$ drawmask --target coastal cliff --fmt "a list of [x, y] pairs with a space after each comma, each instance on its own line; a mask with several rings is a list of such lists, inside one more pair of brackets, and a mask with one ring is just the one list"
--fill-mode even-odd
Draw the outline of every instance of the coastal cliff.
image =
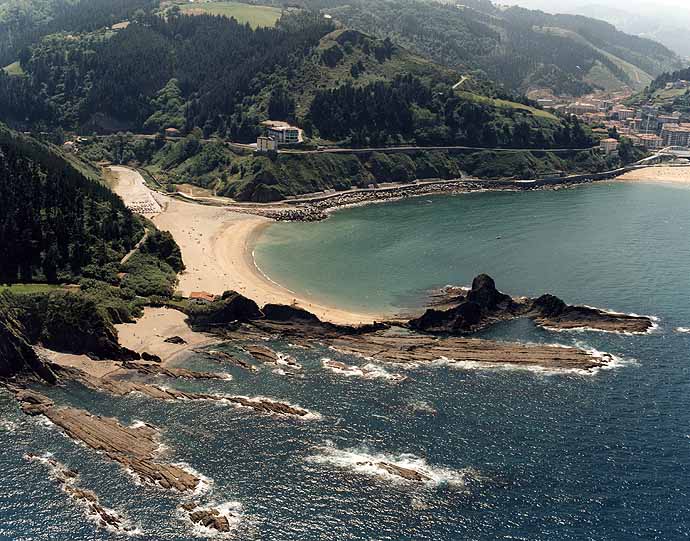
[[56, 377], [52, 370], [43, 362], [26, 339], [21, 326], [5, 294], [0, 299], [0, 378], [10, 378], [20, 374], [30, 373], [49, 383], [55, 383]]

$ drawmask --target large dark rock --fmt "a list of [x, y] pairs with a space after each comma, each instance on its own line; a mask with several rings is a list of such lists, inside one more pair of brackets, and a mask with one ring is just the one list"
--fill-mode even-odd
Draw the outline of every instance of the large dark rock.
[[320, 322], [319, 318], [310, 312], [298, 307], [279, 304], [266, 304], [262, 310], [266, 318], [271, 321], [277, 321], [281, 322], [292, 321], [311, 322], [316, 323]]
[[561, 316], [569, 307], [565, 302], [556, 296], [549, 294], [544, 294], [533, 301], [530, 307], [530, 313], [537, 316], [549, 318]]
[[193, 311], [190, 315], [190, 322], [195, 327], [217, 327], [239, 322], [247, 322], [263, 318], [264, 315], [255, 302], [234, 291], [228, 291], [223, 294], [222, 298], [207, 306], [201, 307]]
[[438, 333], [453, 333], [474, 331], [491, 322], [510, 316], [516, 315], [520, 306], [509, 296], [498, 291], [492, 278], [485, 274], [481, 274], [474, 279], [471, 290], [463, 297], [458, 297], [454, 300], [458, 303], [447, 309], [428, 309], [423, 316], [409, 321], [410, 328], [420, 331]]
[[477, 303], [466, 301], [455, 307], [445, 310], [428, 309], [421, 317], [409, 321], [409, 325], [411, 329], [427, 332], [450, 333], [471, 331], [481, 322], [482, 314], [481, 308]]
[[513, 299], [508, 295], [504, 294], [497, 290], [494, 280], [486, 274], [481, 274], [473, 280], [471, 289], [467, 295], [467, 300], [476, 303], [480, 307], [483, 312], [490, 312], [502, 307], [507, 309], [513, 303]]
[[637, 316], [607, 312], [596, 308], [569, 305], [554, 295], [545, 294], [531, 302], [525, 315], [535, 320], [541, 326], [560, 329], [587, 328], [615, 332], [638, 333], [645, 333], [653, 327], [653, 321], [648, 316]]

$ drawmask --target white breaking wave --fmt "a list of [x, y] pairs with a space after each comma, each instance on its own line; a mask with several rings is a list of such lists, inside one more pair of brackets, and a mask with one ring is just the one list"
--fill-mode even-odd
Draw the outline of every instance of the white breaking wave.
[[557, 328], [546, 326], [541, 327], [545, 329], [554, 332], [594, 332], [610, 334], [616, 334], [628, 336], [651, 334], [657, 332], [660, 328], [660, 317], [649, 315], [642, 315], [634, 313], [626, 313], [584, 305], [584, 307], [599, 311], [610, 315], [619, 316], [642, 317], [650, 319], [652, 323], [652, 326], [644, 332], [634, 332], [607, 330], [584, 326], [580, 327], [566, 328]]
[[8, 420], [0, 420], [0, 430], [13, 433], [16, 432], [18, 426], [15, 422]]
[[[462, 489], [468, 477], [478, 477], [476, 470], [469, 468], [461, 470], [456, 470], [428, 464], [425, 459], [412, 454], [397, 454], [376, 453], [365, 447], [345, 449], [339, 449], [334, 446], [333, 442], [327, 441], [326, 445], [317, 447], [318, 454], [305, 458], [309, 463], [330, 465], [360, 474], [371, 476], [389, 482], [399, 484], [419, 484], [432, 487], [444, 485]], [[385, 466], [389, 465], [419, 475], [420, 479], [406, 479]]]
[[[572, 374], [586, 376], [593, 376], [601, 370], [609, 370], [632, 364], [632, 361], [626, 361], [620, 357], [606, 352], [602, 352], [584, 345], [577, 346], [593, 357], [604, 362], [603, 365], [589, 369], [548, 367], [532, 364], [524, 363], [490, 362], [456, 360], [444, 357], [434, 360], [432, 364], [467, 370], [500, 371], [526, 371], [546, 376]], [[560, 344], [549, 344], [553, 347], [572, 349], [572, 347]]]
[[197, 486], [193, 493], [196, 496], [198, 496], [209, 492], [211, 489], [214, 483], [212, 479], [202, 474], [193, 468], [192, 466], [185, 462], [179, 462], [177, 463], [172, 463], [171, 465], [175, 466], [185, 471], [190, 474], [199, 479]]
[[[23, 456], [28, 461], [42, 463], [48, 467], [51, 478], [60, 483], [61, 490], [71, 499], [77, 503], [83, 508], [85, 516], [99, 527], [113, 533], [133, 537], [145, 534], [140, 527], [135, 526], [132, 522], [117, 511], [102, 505], [96, 495], [95, 501], [84, 497], [80, 497], [77, 484], [79, 478], [77, 474], [69, 469], [61, 463], [55, 460], [52, 453], [48, 452], [41, 456], [27, 454]], [[117, 524], [112, 524], [105, 521], [103, 514], [111, 518], [117, 519]]]
[[277, 357], [276, 364], [287, 367], [293, 370], [301, 370], [302, 366], [298, 363], [296, 361], [293, 357], [280, 352], [276, 352]]
[[674, 330], [679, 333], [690, 333], [690, 327], [678, 327]]
[[372, 363], [369, 363], [362, 367], [354, 365], [349, 365], [327, 358], [323, 358], [322, 363], [323, 367], [328, 369], [337, 374], [347, 377], [359, 377], [365, 379], [381, 379], [396, 382], [402, 382], [408, 378], [400, 374], [389, 372], [380, 366]]
[[[219, 396], [218, 399], [235, 407], [247, 409], [251, 407], [233, 401], [230, 399], [235, 398], [244, 399], [258, 404], [262, 401], [267, 401], [269, 402], [283, 404], [290, 407], [304, 411], [306, 414], [302, 416], [289, 416], [292, 418], [303, 420], [321, 420], [322, 418], [321, 414], [312, 411], [299, 405], [293, 404], [286, 401], [263, 396], [258, 396], [252, 397], [241, 395], [234, 395], [232, 396]], [[275, 416], [279, 414], [271, 414]]]
[[133, 429], [143, 428], [149, 425], [143, 421], [139, 420], [134, 420], [129, 426], [128, 428]]
[[[219, 504], [199, 505], [190, 511], [182, 510], [185, 520], [192, 523], [192, 534], [197, 537], [214, 538], [225, 538], [234, 536], [243, 519], [243, 507], [241, 503], [236, 501], [231, 501]], [[221, 532], [215, 529], [203, 526], [202, 524], [192, 522], [190, 516], [191, 513], [203, 510], [210, 510], [212, 509], [217, 510], [220, 516], [226, 518], [230, 527], [230, 532]]]

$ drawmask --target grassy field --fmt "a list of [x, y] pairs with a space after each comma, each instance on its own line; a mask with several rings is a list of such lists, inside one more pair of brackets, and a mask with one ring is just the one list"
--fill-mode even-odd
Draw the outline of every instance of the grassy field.
[[523, 110], [529, 112], [538, 117], [556, 121], [558, 120], [552, 113], [522, 104], [506, 100], [490, 98], [469, 92], [458, 91], [457, 94], [466, 99], [492, 106], [497, 107]]
[[61, 286], [50, 284], [43, 284], [38, 283], [34, 284], [24, 284], [0, 285], [0, 293], [7, 291], [16, 294], [22, 294], [41, 293], [59, 289]]
[[19, 62], [19, 61], [17, 61], [4, 67], [3, 69], [8, 75], [17, 76], [21, 76], [26, 75]]
[[239, 23], [249, 23], [253, 28], [260, 27], [273, 27], [281, 15], [281, 10], [275, 7], [252, 5], [236, 2], [194, 2], [196, 3], [185, 4], [180, 7], [182, 11], [189, 14], [193, 14], [206, 13], [216, 15], [222, 15], [228, 17], [234, 17]]

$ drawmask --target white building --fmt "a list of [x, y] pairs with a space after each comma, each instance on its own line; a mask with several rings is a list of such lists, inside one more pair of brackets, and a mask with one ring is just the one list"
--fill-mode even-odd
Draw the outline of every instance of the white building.
[[600, 148], [605, 154], [609, 154], [617, 150], [619, 144], [618, 140], [611, 138], [607, 138], [600, 141]]

